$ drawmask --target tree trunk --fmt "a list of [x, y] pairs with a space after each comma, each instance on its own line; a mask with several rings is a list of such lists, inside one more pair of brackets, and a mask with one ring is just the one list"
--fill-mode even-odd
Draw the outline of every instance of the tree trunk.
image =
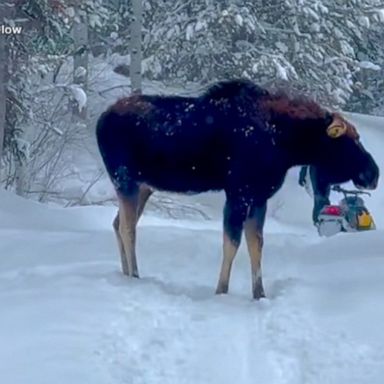
[[6, 82], [7, 62], [6, 45], [5, 36], [0, 34], [0, 161], [2, 157], [4, 141], [5, 131], [6, 105]]
[[[88, 85], [88, 24], [86, 18], [83, 18], [78, 15], [78, 19], [74, 22], [73, 31], [74, 47], [75, 51], [74, 56], [73, 80], [74, 84], [78, 85], [82, 88], [85, 93], [87, 93]], [[80, 110], [76, 102], [73, 108], [73, 112], [78, 121], [81, 122], [86, 123], [87, 115], [87, 110], [85, 106]]]
[[26, 165], [24, 160], [20, 159], [21, 160], [16, 160], [15, 167], [15, 191], [18, 196], [26, 197], [27, 196], [28, 186], [28, 180], [26, 172]]
[[142, 36], [142, 0], [132, 0], [132, 7], [133, 17], [131, 23], [131, 30], [130, 53], [130, 71], [131, 85], [132, 93], [141, 93], [142, 89], [142, 78], [141, 74], [142, 54], [141, 40]]
[[[6, 38], [6, 36], [0, 33], [0, 165], [2, 157], [4, 144], [5, 131], [6, 117], [6, 107], [7, 91], [8, 69], [8, 48]], [[5, 4], [0, 4], [0, 25], [3, 24], [5, 19], [8, 14], [9, 7]]]

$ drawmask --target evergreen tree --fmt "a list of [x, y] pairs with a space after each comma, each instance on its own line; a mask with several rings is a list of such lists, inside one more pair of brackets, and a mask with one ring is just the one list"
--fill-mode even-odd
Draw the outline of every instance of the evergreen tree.
[[147, 75], [153, 79], [192, 81], [204, 83], [220, 78], [247, 76], [261, 83], [275, 86], [288, 82], [291, 87], [310, 93], [324, 103], [335, 105], [343, 105], [348, 99], [353, 91], [355, 75], [362, 67], [357, 54], [358, 45], [364, 44], [365, 38], [371, 27], [378, 24], [382, 18], [382, 0], [325, 0], [321, 1], [305, 0], [278, 0], [234, 1], [197, 0], [190, 2], [147, 1], [147, 12], [145, 25], [148, 30], [144, 41], [147, 70]]

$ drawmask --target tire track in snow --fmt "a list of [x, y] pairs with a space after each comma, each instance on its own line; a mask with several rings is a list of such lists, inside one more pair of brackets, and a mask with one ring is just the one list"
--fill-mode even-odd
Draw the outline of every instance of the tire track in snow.
[[187, 296], [167, 294], [149, 284], [134, 287], [123, 301], [121, 311], [104, 335], [104, 352], [117, 383], [147, 384], [188, 383], [234, 383], [247, 384], [256, 382], [274, 384], [369, 384], [381, 382], [384, 366], [384, 360], [381, 352], [350, 339], [340, 331], [321, 328], [308, 310], [299, 306], [295, 299], [295, 293], [292, 287], [281, 296], [271, 300], [263, 300], [258, 303], [234, 296], [209, 298], [204, 300], [194, 300]]
[[[179, 309], [187, 304], [182, 302], [188, 300], [161, 297], [151, 286], [140, 286], [138, 287], [130, 287], [130, 292], [124, 295], [126, 299], [121, 301], [121, 308], [104, 334], [103, 341], [102, 353], [110, 367], [111, 372], [117, 383], [147, 384], [152, 383], [183, 383], [183, 372], [185, 372], [188, 353], [188, 345], [186, 341], [190, 334], [187, 316]], [[147, 293], [147, 300], [144, 299]]]
[[276, 383], [287, 384], [337, 384], [344, 383], [369, 384], [381, 382], [384, 371], [384, 357], [382, 352], [353, 340], [349, 339], [347, 335], [340, 331], [320, 328], [316, 319], [312, 317], [311, 313], [295, 303], [294, 292], [290, 292], [269, 303], [270, 309], [264, 312], [262, 331], [265, 337], [270, 340], [269, 357], [274, 364], [275, 370], [279, 377]]
[[[264, 357], [260, 344], [260, 333], [252, 329], [253, 318], [248, 315], [254, 316], [258, 310], [254, 302], [232, 298], [219, 298], [215, 297], [197, 301], [182, 295], [166, 295], [150, 286], [142, 286], [131, 291], [122, 302], [120, 313], [105, 333], [104, 338], [103, 354], [112, 371], [117, 383], [149, 384], [162, 383], [249, 383], [271, 381], [274, 375]], [[149, 293], [147, 302], [142, 301], [143, 293]]]

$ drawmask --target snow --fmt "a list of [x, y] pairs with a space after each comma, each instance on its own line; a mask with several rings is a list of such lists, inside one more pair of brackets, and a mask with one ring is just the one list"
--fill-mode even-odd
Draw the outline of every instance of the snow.
[[192, 39], [194, 35], [194, 26], [193, 24], [189, 24], [186, 29], [186, 40], [188, 41]]
[[281, 52], [286, 53], [287, 53], [289, 49], [287, 45], [284, 42], [278, 41], [275, 44], [275, 45]]
[[85, 106], [86, 106], [87, 102], [87, 96], [85, 92], [82, 87], [76, 84], [72, 84], [68, 86], [68, 88], [72, 94], [72, 95], [76, 102], [78, 106], [79, 111], [82, 111]]
[[378, 11], [377, 9], [377, 14], [379, 18], [380, 21], [383, 22], [384, 22], [384, 9], [379, 9]]
[[[194, 383], [341, 384], [380, 384], [384, 374], [384, 344], [382, 293], [384, 289], [384, 225], [382, 184], [367, 202], [377, 221], [378, 230], [366, 233], [339, 235], [328, 239], [319, 238], [310, 223], [311, 200], [297, 184], [297, 170], [292, 170], [283, 188], [271, 202], [266, 228], [263, 267], [267, 298], [258, 302], [251, 300], [249, 261], [244, 243], [235, 262], [229, 296], [213, 295], [221, 259], [221, 238], [220, 207], [222, 195], [205, 195], [189, 198], [207, 207], [211, 220], [203, 220], [199, 217], [176, 220], [147, 213], [140, 224], [138, 238], [138, 257], [141, 279], [127, 279], [121, 275], [114, 235], [110, 226], [116, 210], [112, 207], [58, 208], [24, 200], [4, 191], [0, 191], [0, 365], [1, 383], [18, 384], [73, 383], [113, 384], [132, 383]], [[364, 143], [383, 166], [384, 119], [354, 115], [353, 119], [360, 128]]]
[[371, 69], [377, 71], [378, 71], [382, 68], [380, 66], [369, 61], [360, 61], [359, 63], [359, 67], [365, 69]]
[[235, 17], [235, 19], [236, 23], [240, 26], [242, 26], [244, 22], [243, 19], [243, 17], [239, 14], [238, 13]]
[[205, 28], [206, 27], [206, 23], [204, 21], [198, 20], [197, 19], [195, 26], [195, 31], [197, 32]]
[[279, 78], [283, 80], [288, 80], [288, 76], [287, 71], [278, 61], [275, 61], [276, 70], [278, 78]]
[[68, 16], [72, 18], [75, 17], [75, 9], [72, 7], [67, 7], [65, 10], [65, 12]]

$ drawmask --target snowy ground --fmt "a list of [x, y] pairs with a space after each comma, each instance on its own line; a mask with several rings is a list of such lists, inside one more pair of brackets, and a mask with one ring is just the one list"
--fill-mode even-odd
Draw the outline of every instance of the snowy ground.
[[[115, 210], [111, 207], [97, 207], [60, 209], [22, 200], [8, 193], [0, 193], [0, 383], [9, 384], [155, 384], [239, 383], [298, 384], [382, 384], [384, 375], [384, 309], [383, 305], [384, 279], [384, 194], [381, 187], [367, 202], [377, 220], [378, 230], [368, 233], [341, 235], [328, 239], [319, 239], [310, 224], [310, 201], [296, 184], [296, 175], [294, 171], [287, 180], [285, 187], [272, 203], [273, 213], [268, 219], [263, 264], [267, 299], [257, 302], [251, 300], [249, 263], [244, 245], [235, 262], [229, 295], [218, 297], [213, 294], [221, 259], [221, 226], [214, 196], [199, 197], [202, 206], [210, 205], [212, 220], [193, 218], [174, 220], [150, 214], [144, 217], [139, 230], [138, 258], [142, 280], [130, 280], [121, 276], [114, 236], [110, 226]], [[379, 131], [382, 120], [355, 117], [366, 125], [362, 138], [384, 166], [384, 156], [380, 153], [384, 140], [384, 134]]]

